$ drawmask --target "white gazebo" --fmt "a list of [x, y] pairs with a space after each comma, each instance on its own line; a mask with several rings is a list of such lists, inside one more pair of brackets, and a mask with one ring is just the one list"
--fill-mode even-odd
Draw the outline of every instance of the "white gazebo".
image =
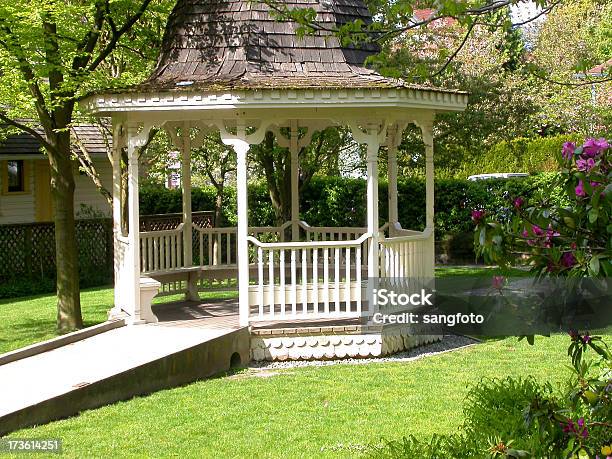
[[[130, 323], [155, 322], [150, 303], [155, 294], [185, 293], [187, 299], [195, 300], [206, 279], [238, 278], [240, 323], [243, 327], [259, 322], [365, 317], [372, 313], [364, 294], [368, 277], [407, 277], [432, 280], [434, 273], [434, 161], [432, 127], [436, 113], [464, 110], [468, 98], [464, 93], [409, 85], [402, 81], [385, 78], [363, 66], [365, 58], [378, 50], [373, 45], [343, 47], [329, 30], [357, 18], [369, 23], [371, 17], [361, 0], [330, 0], [307, 4], [316, 9], [320, 31], [298, 38], [295, 23], [275, 21], [267, 6], [246, 0], [228, 0], [222, 2], [179, 0], [170, 17], [158, 66], [148, 81], [136, 87], [91, 95], [82, 101], [84, 111], [113, 120], [113, 183], [115, 247], [115, 310], [128, 314]], [[367, 147], [367, 222], [363, 228], [312, 227], [300, 220], [298, 188], [300, 150], [309, 143], [314, 133], [330, 126], [348, 126], [355, 140]], [[176, 230], [139, 232], [139, 152], [153, 128], [165, 128], [182, 157], [183, 222]], [[212, 130], [218, 130], [224, 143], [233, 147], [237, 156], [238, 228], [203, 228], [192, 222], [191, 201], [190, 154]], [[249, 227], [247, 208], [247, 158], [250, 146], [260, 143], [270, 130], [291, 157], [292, 220], [279, 227]], [[421, 232], [402, 228], [398, 221], [396, 150], [406, 127], [412, 123], [420, 128], [426, 150], [426, 229]], [[388, 156], [389, 222], [380, 227], [378, 204], [378, 157], [382, 146]], [[289, 8], [302, 5], [288, 1]]]

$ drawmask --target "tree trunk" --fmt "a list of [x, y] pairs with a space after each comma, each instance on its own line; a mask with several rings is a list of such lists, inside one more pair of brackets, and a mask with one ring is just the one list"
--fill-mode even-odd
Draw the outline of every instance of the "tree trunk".
[[75, 186], [72, 163], [70, 159], [70, 133], [66, 130], [55, 134], [50, 139], [56, 150], [48, 152], [51, 174], [51, 191], [55, 212], [55, 228], [58, 306], [57, 327], [60, 333], [66, 333], [83, 327], [80, 300], [78, 256], [76, 234], [76, 224], [74, 214], [74, 194]]
[[221, 227], [223, 224], [223, 201], [224, 185], [222, 180], [220, 185], [216, 186], [215, 208], [214, 215], [214, 227]]

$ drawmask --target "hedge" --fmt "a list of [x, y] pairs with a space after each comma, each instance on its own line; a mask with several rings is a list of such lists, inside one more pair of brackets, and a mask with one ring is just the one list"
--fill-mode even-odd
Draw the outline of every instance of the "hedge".
[[570, 141], [580, 143], [585, 139], [581, 135], [560, 135], [548, 137], [532, 138], [516, 138], [510, 141], [502, 141], [494, 145], [486, 151], [479, 155], [475, 161], [466, 163], [460, 168], [456, 170], [439, 170], [445, 176], [466, 178], [471, 175], [486, 173], [520, 172], [533, 173], [558, 171], [558, 165], [554, 157], [560, 153], [563, 143]]
[[[506, 180], [502, 179], [471, 182], [461, 179], [441, 179], [435, 181], [435, 224], [438, 235], [463, 233], [472, 229], [471, 209], [482, 208], [503, 218], [508, 211], [508, 201], [506, 196], [528, 196], [554, 179], [554, 173], [546, 173], [524, 178]], [[366, 218], [366, 182], [362, 179], [331, 177], [314, 177], [302, 191], [300, 196], [301, 218], [313, 226], [364, 226]], [[399, 220], [404, 228], [423, 230], [425, 223], [425, 183], [423, 178], [412, 178], [398, 181]], [[140, 191], [141, 214], [152, 214], [181, 212], [181, 191], [162, 188], [147, 188]], [[249, 224], [254, 226], [275, 224], [274, 213], [265, 184], [251, 184], [249, 188]], [[215, 189], [211, 187], [192, 189], [193, 211], [210, 210], [214, 208]], [[236, 224], [236, 207], [235, 190], [230, 187], [224, 197], [224, 216], [228, 225]], [[387, 221], [387, 182], [380, 182], [379, 195], [381, 223]]]

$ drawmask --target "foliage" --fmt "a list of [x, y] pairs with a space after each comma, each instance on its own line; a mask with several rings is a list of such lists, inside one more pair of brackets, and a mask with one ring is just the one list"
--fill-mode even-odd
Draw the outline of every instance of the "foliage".
[[568, 205], [551, 199], [551, 188], [547, 187], [529, 197], [516, 193], [508, 196], [509, 217], [503, 222], [483, 209], [473, 208], [472, 217], [476, 224], [475, 243], [487, 262], [503, 265], [511, 265], [520, 256], [525, 256], [537, 275], [608, 276], [612, 274], [612, 226], [610, 222], [612, 214], [612, 164], [610, 160], [610, 145], [603, 139], [589, 139], [579, 148], [569, 141], [556, 156], [562, 171], [551, 185], [562, 190]]
[[559, 167], [555, 159], [555, 153], [560, 150], [563, 143], [570, 141], [578, 141], [579, 135], [559, 135], [558, 136], [530, 138], [524, 137], [518, 137], [511, 140], [498, 142], [480, 154], [472, 161], [466, 161], [456, 168], [450, 168], [443, 166], [436, 169], [436, 176], [447, 176], [461, 178], [465, 178], [471, 175], [486, 173], [513, 172], [537, 173], [542, 172], [557, 172]]
[[[528, 197], [540, 187], [547, 186], [556, 181], [556, 174], [541, 174], [523, 179], [471, 181], [459, 179], [442, 179], [435, 182], [436, 230], [439, 236], [449, 233], [457, 234], [472, 230], [471, 210], [476, 207], [485, 209], [492, 215], [506, 218], [509, 212], [507, 196], [523, 195]], [[363, 226], [365, 222], [366, 180], [336, 177], [315, 177], [302, 189], [300, 202], [301, 218], [313, 226]], [[425, 227], [425, 182], [421, 177], [398, 180], [399, 220], [405, 228], [421, 230]], [[182, 210], [181, 191], [149, 186], [141, 189], [140, 204], [141, 214], [177, 213]], [[262, 184], [250, 184], [249, 189], [249, 221], [251, 225], [274, 225], [275, 217], [266, 186]], [[214, 208], [215, 191], [212, 186], [192, 188], [192, 206], [194, 211], [209, 210]], [[236, 200], [234, 187], [226, 187], [224, 191], [224, 217], [228, 225], [236, 224]], [[380, 221], [385, 223], [388, 213], [387, 184], [383, 181], [379, 185]], [[557, 190], [551, 194], [552, 199], [562, 199], [561, 192]]]
[[[557, 394], [550, 383], [539, 383], [533, 377], [521, 378], [510, 377], [500, 378], [485, 378], [470, 388], [466, 397], [464, 412], [465, 420], [459, 432], [451, 435], [435, 435], [422, 440], [412, 436], [387, 442], [372, 449], [373, 457], [390, 458], [467, 458], [502, 457], [507, 458], [530, 457], [587, 457], [594, 458], [608, 450], [612, 425], [608, 423], [612, 416], [612, 356], [608, 347], [601, 337], [572, 334], [569, 355], [572, 361], [572, 375], [568, 381], [567, 389], [561, 394]], [[588, 362], [584, 357], [587, 350], [595, 351], [597, 359]]]

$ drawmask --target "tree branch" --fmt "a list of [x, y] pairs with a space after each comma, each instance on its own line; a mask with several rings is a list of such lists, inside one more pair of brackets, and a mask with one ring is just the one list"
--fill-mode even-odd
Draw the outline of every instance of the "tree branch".
[[92, 61], [88, 67], [90, 72], [95, 70], [113, 51], [116, 47], [118, 42], [122, 37], [126, 33], [131, 29], [136, 22], [138, 22], [147, 9], [152, 0], [143, 0], [143, 1], [135, 14], [128, 18], [121, 28], [117, 29], [111, 17], [107, 15], [110, 19], [108, 24], [114, 24], [110, 26], [112, 32], [110, 41], [106, 45], [100, 52], [96, 58]]
[[75, 143], [79, 149], [80, 154], [75, 154], [85, 172], [91, 179], [98, 190], [107, 201], [112, 208], [113, 203], [113, 199], [111, 194], [102, 184], [99, 174], [94, 165], [90, 155], [85, 146], [81, 141], [75, 129], [72, 129], [73, 137]]
[[0, 112], [0, 120], [11, 126], [31, 135], [37, 139], [45, 149], [55, 151], [55, 148], [48, 142], [46, 138], [34, 129], [22, 123], [12, 119]]
[[463, 48], [467, 42], [473, 30], [476, 25], [476, 22], [473, 22], [469, 27], [461, 43], [455, 50], [447, 60], [443, 66], [436, 72], [430, 76], [432, 78], [441, 75], [448, 67], [458, 54]]

